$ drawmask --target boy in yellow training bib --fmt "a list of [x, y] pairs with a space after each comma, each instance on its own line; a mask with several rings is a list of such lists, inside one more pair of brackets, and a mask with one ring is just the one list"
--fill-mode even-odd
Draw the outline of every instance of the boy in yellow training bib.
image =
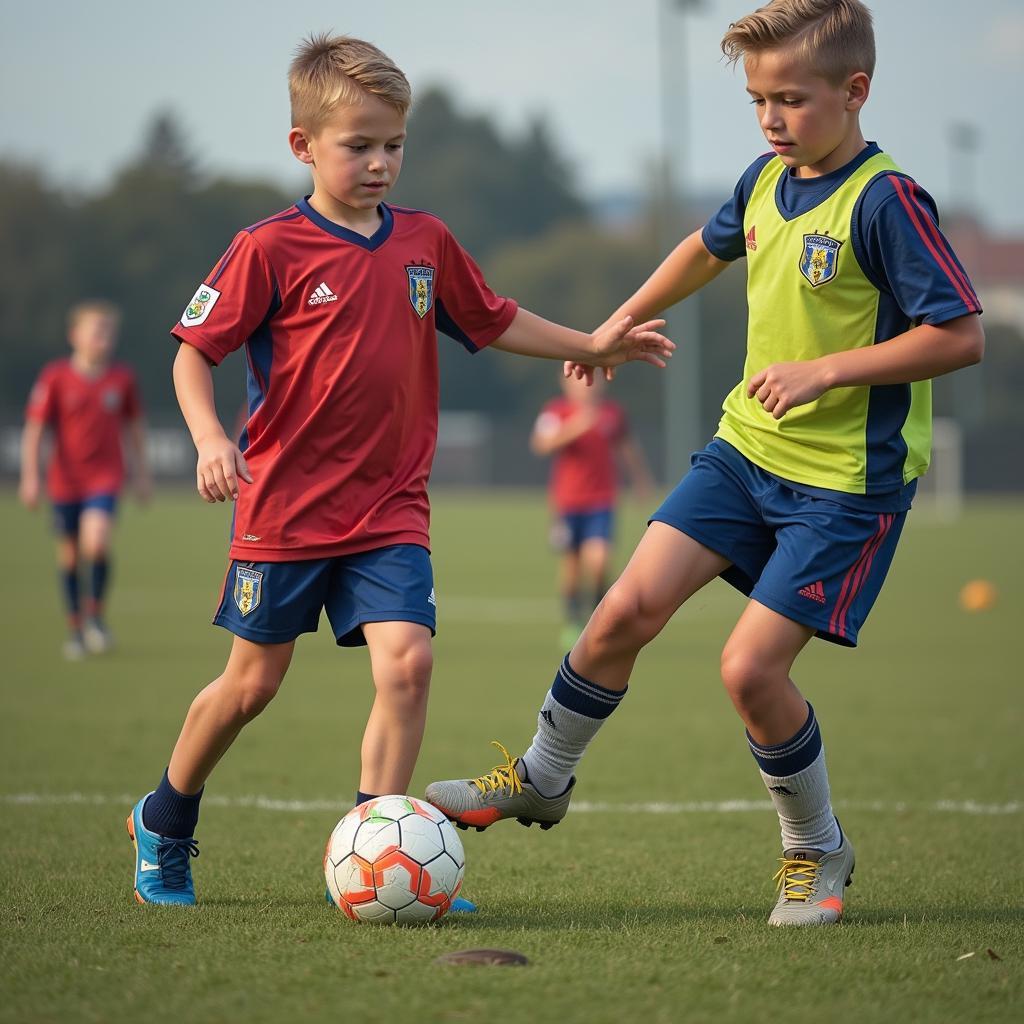
[[[740, 257], [747, 257], [749, 322], [744, 378], [726, 398], [716, 438], [693, 457], [691, 470], [652, 517], [645, 537], [561, 666], [542, 706], [533, 742], [525, 754], [476, 779], [433, 783], [426, 796], [461, 824], [482, 827], [509, 816], [549, 827], [564, 816], [576, 781], [572, 773], [599, 727], [621, 701], [638, 654], [685, 601], [719, 575], [750, 597], [721, 655], [721, 678], [746, 728], [748, 743], [780, 818], [783, 852], [772, 925], [816, 925], [838, 923], [854, 865], [853, 846], [833, 815], [821, 736], [813, 710], [789, 676], [797, 656], [814, 636], [852, 647], [887, 573], [919, 477], [928, 467], [930, 444], [930, 379], [981, 360], [984, 344], [977, 296], [939, 227], [933, 200], [860, 130], [860, 112], [869, 95], [876, 54], [869, 10], [858, 0], [775, 0], [730, 26], [721, 46], [731, 62], [743, 61], [749, 93], [771, 150], [748, 167], [729, 200], [705, 227], [684, 240], [614, 316], [643, 321], [686, 298]], [[593, 371], [575, 363], [566, 369], [582, 377]]]

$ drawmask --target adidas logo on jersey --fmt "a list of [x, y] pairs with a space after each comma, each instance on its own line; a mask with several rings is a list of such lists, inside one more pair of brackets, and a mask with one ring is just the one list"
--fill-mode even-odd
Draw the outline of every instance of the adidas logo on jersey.
[[752, 226], [750, 230], [745, 237], [746, 248], [752, 251], [756, 251], [757, 247], [756, 232], [756, 226]]
[[826, 597], [821, 580], [802, 588], [798, 592], [799, 595], [817, 602], [823, 605], [826, 603]]
[[324, 282], [321, 282], [309, 297], [308, 301], [308, 305], [313, 306], [325, 303], [335, 302], [339, 299]]

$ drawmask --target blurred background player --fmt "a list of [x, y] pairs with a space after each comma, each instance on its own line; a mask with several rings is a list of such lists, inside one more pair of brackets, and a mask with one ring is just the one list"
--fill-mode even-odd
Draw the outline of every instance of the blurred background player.
[[617, 459], [622, 462], [637, 498], [643, 500], [653, 492], [653, 480], [643, 452], [631, 435], [624, 407], [604, 394], [605, 380], [599, 375], [590, 387], [582, 380], [561, 375], [563, 395], [548, 402], [537, 417], [530, 439], [531, 451], [540, 456], [553, 456], [549, 484], [549, 502], [555, 518], [551, 532], [552, 546], [560, 553], [559, 590], [563, 605], [562, 648], [571, 647], [607, 589], [618, 487]]
[[[42, 438], [48, 427], [53, 439], [47, 482], [58, 537], [57, 558], [70, 632], [62, 650], [69, 660], [81, 659], [86, 652], [103, 653], [112, 642], [103, 614], [110, 575], [110, 541], [117, 500], [125, 478], [124, 441], [128, 443], [139, 499], [148, 500], [151, 487], [145, 452], [142, 412], [134, 372], [127, 366], [111, 362], [120, 323], [120, 310], [108, 301], [90, 300], [74, 306], [68, 314], [68, 339], [73, 354], [45, 365], [30, 394], [22, 443], [20, 497], [25, 507], [34, 508], [39, 500]], [[88, 581], [83, 608], [80, 592], [80, 574], [83, 569]]]

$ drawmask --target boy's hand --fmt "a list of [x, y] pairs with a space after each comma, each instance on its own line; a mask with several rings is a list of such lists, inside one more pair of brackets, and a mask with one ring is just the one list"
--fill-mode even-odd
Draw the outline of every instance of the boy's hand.
[[252, 479], [245, 460], [238, 447], [222, 434], [220, 437], [198, 443], [197, 480], [197, 489], [200, 496], [209, 503], [238, 499], [238, 478], [252, 484]]
[[632, 317], [627, 316], [619, 320], [605, 324], [592, 334], [595, 365], [605, 368], [605, 377], [612, 379], [611, 369], [628, 361], [643, 361], [664, 369], [676, 345], [660, 333], [656, 330], [665, 326], [666, 321], [662, 319], [651, 320], [639, 325], [634, 325]]
[[602, 367], [605, 378], [610, 382], [614, 377], [614, 367], [628, 361], [641, 360], [664, 369], [676, 345], [656, 331], [667, 322], [662, 319], [649, 321], [641, 325], [633, 326], [632, 318], [628, 316], [618, 321], [607, 323], [593, 333], [595, 355], [594, 364], [566, 361], [563, 366], [564, 376], [586, 381], [588, 386], [592, 385], [596, 367]]
[[20, 482], [19, 487], [19, 498], [21, 502], [27, 509], [34, 510], [38, 504], [40, 487], [38, 479], [29, 477], [23, 477]]
[[778, 421], [792, 408], [814, 401], [833, 386], [822, 364], [818, 359], [774, 364], [762, 370], [749, 380], [747, 390], [747, 398], [756, 397], [766, 411]]
[[[588, 387], [592, 386], [594, 377], [595, 368], [589, 365], [570, 361], [566, 361], [563, 365], [563, 375], [567, 378], [574, 377], [579, 380], [585, 380]], [[606, 376], [614, 371], [609, 370], [605, 370]]]

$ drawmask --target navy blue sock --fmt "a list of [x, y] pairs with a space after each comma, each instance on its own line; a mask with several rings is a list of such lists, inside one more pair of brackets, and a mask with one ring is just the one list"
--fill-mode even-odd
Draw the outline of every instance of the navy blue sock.
[[374, 794], [368, 794], [361, 791], [357, 791], [355, 805], [357, 806], [370, 800], [377, 799], [378, 795]]
[[105, 595], [109, 577], [109, 570], [110, 564], [107, 556], [92, 562], [90, 574], [90, 595], [94, 605], [97, 609], [101, 607]]
[[160, 835], [175, 838], [189, 838], [193, 836], [198, 821], [200, 801], [203, 793], [203, 789], [191, 796], [180, 793], [170, 785], [166, 769], [159, 785], [148, 798], [143, 806], [142, 815], [143, 824], [145, 828]]
[[77, 617], [80, 612], [80, 588], [77, 568], [60, 570], [60, 581], [67, 611], [70, 616]]

